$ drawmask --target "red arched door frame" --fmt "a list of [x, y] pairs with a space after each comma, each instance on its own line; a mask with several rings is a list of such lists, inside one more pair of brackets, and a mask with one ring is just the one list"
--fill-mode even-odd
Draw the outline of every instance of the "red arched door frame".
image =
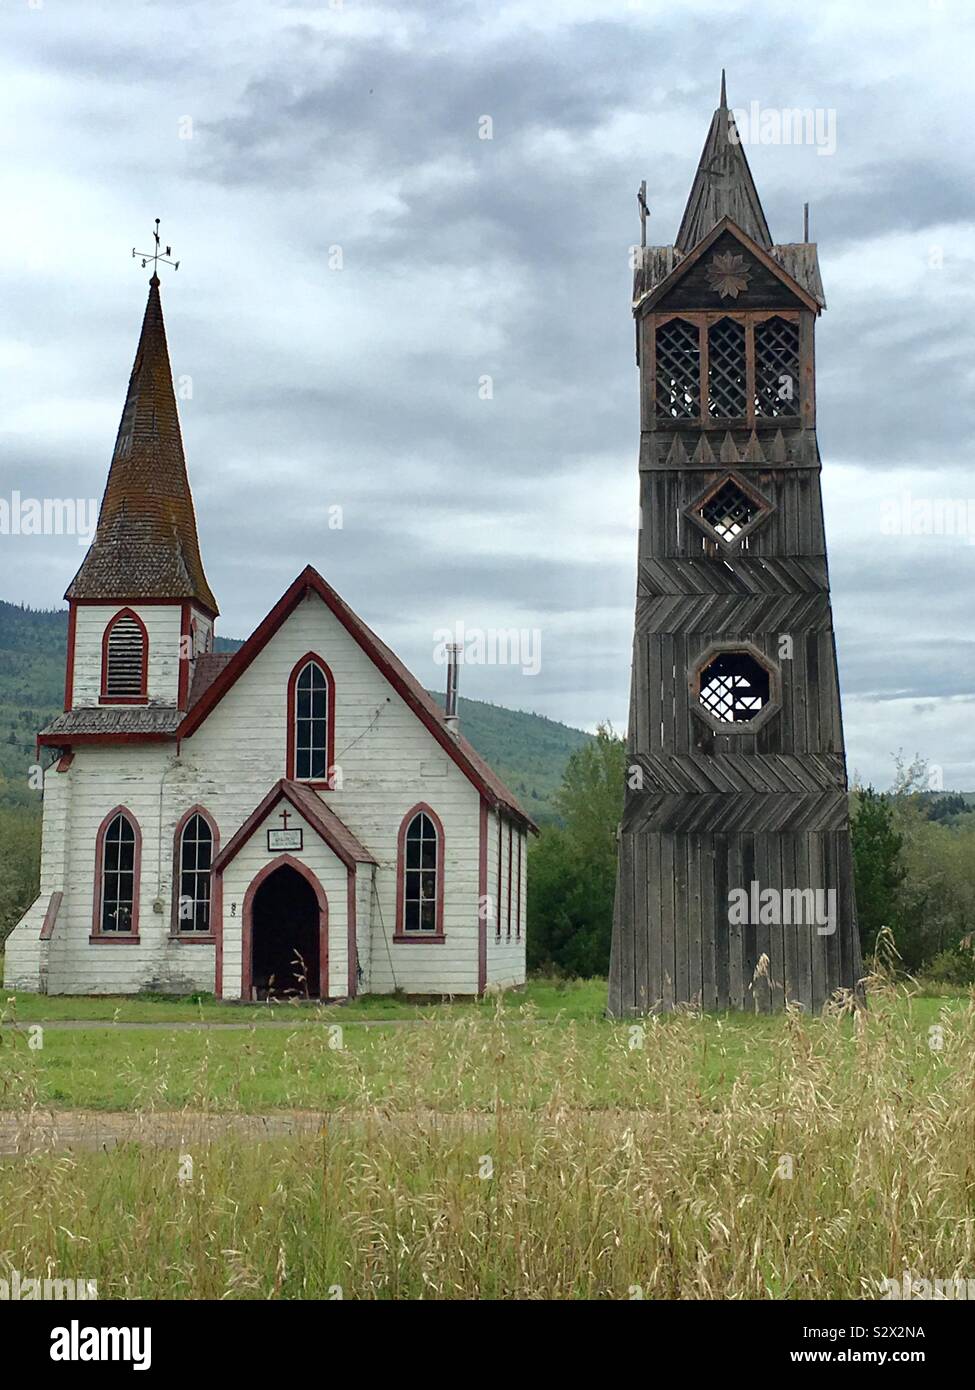
[[328, 907], [326, 895], [314, 873], [302, 862], [290, 855], [284, 854], [267, 863], [253, 878], [246, 891], [243, 907], [241, 981], [241, 1002], [250, 1002], [253, 965], [253, 906], [256, 895], [263, 882], [279, 869], [287, 865], [295, 870], [309, 883], [315, 894], [319, 911], [319, 998], [323, 1000], [328, 997]]

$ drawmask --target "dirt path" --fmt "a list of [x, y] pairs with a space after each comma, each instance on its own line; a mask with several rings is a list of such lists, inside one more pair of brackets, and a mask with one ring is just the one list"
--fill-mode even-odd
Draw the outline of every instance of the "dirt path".
[[52, 1111], [36, 1110], [29, 1112], [0, 1112], [0, 1156], [25, 1156], [35, 1153], [110, 1150], [121, 1144], [133, 1142], [164, 1147], [190, 1147], [195, 1143], [234, 1136], [253, 1141], [281, 1136], [319, 1133], [328, 1117], [314, 1112], [282, 1111], [261, 1115], [230, 1114], [226, 1115], [200, 1112], [108, 1112], [77, 1110]]
[[[421, 1108], [403, 1111], [366, 1110], [331, 1113], [296, 1110], [284, 1110], [255, 1114], [186, 1111], [122, 1112], [71, 1110], [0, 1111], [0, 1158], [89, 1151], [109, 1151], [126, 1142], [189, 1151], [220, 1139], [237, 1138], [252, 1143], [280, 1137], [321, 1135], [326, 1127], [332, 1133], [391, 1131], [401, 1128], [453, 1135], [488, 1130], [498, 1122], [494, 1112], [465, 1110], [445, 1112]], [[530, 1112], [539, 1129], [558, 1125], [569, 1116], [587, 1118], [622, 1134], [628, 1127], [638, 1131], [656, 1121], [651, 1113], [616, 1109], [590, 1110], [582, 1106]], [[526, 1110], [505, 1113], [527, 1117]]]

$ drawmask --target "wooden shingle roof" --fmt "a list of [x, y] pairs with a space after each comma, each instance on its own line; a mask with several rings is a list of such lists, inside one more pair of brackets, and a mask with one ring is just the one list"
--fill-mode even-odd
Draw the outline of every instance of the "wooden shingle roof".
[[215, 615], [218, 609], [202, 565], [193, 504], [186, 468], [160, 298], [158, 277], [151, 277], [149, 295], [94, 540], [64, 597], [70, 599], [118, 601], [145, 598], [192, 599]]
[[728, 217], [755, 242], [767, 251], [771, 250], [772, 239], [733, 116], [727, 105], [725, 82], [723, 72], [719, 107], [715, 110], [675, 242], [676, 250], [687, 254], [724, 216]]

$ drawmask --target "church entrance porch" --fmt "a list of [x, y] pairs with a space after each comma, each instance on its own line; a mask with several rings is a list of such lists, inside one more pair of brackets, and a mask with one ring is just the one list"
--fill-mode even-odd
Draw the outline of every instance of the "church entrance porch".
[[328, 990], [328, 913], [326, 897], [317, 879], [305, 865], [287, 855], [262, 868], [247, 890], [244, 905], [242, 996], [244, 1000], [326, 998]]

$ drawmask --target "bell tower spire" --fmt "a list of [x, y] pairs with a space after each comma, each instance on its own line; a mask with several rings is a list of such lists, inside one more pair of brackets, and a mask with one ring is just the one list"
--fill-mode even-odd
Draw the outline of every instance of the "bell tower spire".
[[718, 222], [726, 216], [736, 223], [751, 239], [767, 250], [771, 248], [772, 240], [732, 112], [727, 105], [725, 74], [722, 70], [719, 106], [714, 113], [675, 242], [678, 251], [686, 253]]
[[816, 1011], [839, 989], [858, 990], [861, 966], [854, 896], [845, 758], [822, 509], [816, 424], [814, 330], [824, 304], [815, 245], [773, 245], [731, 114], [722, 77], [720, 105], [714, 115], [675, 245], [640, 248], [634, 282], [641, 406], [640, 484], [641, 513], [626, 782], [610, 966], [609, 1011], [618, 1017], [686, 1006], [767, 1011], [793, 1002]]
[[205, 576], [199, 546], [194, 507], [186, 468], [160, 296], [159, 263], [179, 266], [161, 253], [157, 221], [156, 252], [143, 256], [142, 264], [154, 264], [147, 304], [93, 543], [65, 595], [66, 599], [191, 599], [215, 615], [218, 606]]
[[[212, 649], [213, 627], [218, 610], [202, 564], [192, 495], [185, 461], [162, 310], [158, 269], [163, 265], [179, 268], [160, 239], [157, 219], [154, 253], [132, 252], [152, 267], [147, 303], [93, 542], [65, 594], [70, 606], [65, 710], [138, 705], [185, 709], [197, 654]], [[127, 712], [128, 726], [141, 728], [138, 711]]]

